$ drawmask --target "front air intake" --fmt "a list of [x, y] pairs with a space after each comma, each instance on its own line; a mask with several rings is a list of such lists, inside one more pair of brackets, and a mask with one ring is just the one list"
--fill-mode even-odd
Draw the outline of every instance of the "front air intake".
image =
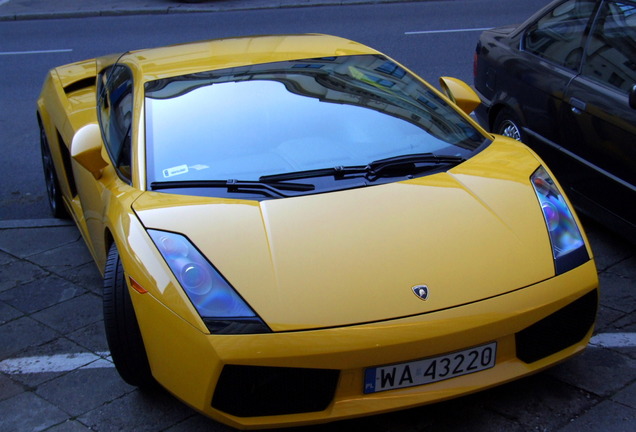
[[597, 290], [594, 290], [568, 305], [516, 334], [516, 347], [517, 357], [526, 363], [532, 363], [562, 350], [582, 340], [591, 328], [595, 321], [598, 304], [598, 297]]
[[340, 372], [336, 370], [253, 366], [231, 365], [226, 365], [223, 369], [215, 390], [212, 402], [212, 407], [229, 414], [240, 417], [268, 416], [323, 411], [328, 407], [334, 396]]

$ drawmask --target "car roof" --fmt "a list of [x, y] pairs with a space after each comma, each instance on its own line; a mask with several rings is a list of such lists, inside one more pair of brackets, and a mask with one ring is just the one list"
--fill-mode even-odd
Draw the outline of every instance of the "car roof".
[[301, 35], [281, 35], [238, 37], [197, 42], [129, 52], [122, 55], [120, 62], [132, 64], [142, 73], [143, 82], [204, 71], [216, 70], [234, 67], [288, 60], [364, 54], [380, 54], [376, 51], [360, 43], [338, 37], [318, 34], [303, 34]]

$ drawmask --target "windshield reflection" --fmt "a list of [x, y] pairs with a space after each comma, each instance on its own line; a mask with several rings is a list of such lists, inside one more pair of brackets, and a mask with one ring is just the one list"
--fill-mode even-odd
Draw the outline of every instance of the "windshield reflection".
[[270, 63], [195, 74], [146, 83], [146, 140], [149, 183], [156, 181], [214, 180], [236, 179], [253, 180], [268, 175], [338, 166], [363, 165], [382, 158], [415, 153], [433, 153], [469, 157], [486, 139], [431, 90], [394, 63], [381, 56], [363, 55]]

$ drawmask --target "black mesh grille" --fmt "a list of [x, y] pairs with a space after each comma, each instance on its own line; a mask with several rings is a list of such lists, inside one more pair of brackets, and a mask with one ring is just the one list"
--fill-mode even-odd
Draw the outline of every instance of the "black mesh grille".
[[267, 416], [321, 411], [326, 409], [333, 399], [340, 371], [333, 370], [226, 365], [223, 370], [216, 387], [212, 402], [213, 407], [229, 414], [241, 417]]
[[594, 290], [549, 316], [516, 334], [516, 350], [518, 358], [527, 363], [531, 363], [558, 352], [582, 340], [595, 322], [598, 302], [597, 290]]

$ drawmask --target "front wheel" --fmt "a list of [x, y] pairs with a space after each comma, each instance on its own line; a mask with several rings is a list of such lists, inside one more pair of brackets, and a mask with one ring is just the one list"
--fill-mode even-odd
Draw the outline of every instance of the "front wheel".
[[103, 293], [103, 304], [104, 320], [107, 339], [112, 358], [118, 372], [124, 381], [131, 385], [143, 388], [154, 386], [155, 381], [152, 375], [139, 326], [136, 317], [119, 254], [114, 243], [109, 250], [105, 271]]
[[522, 125], [514, 113], [507, 109], [504, 109], [498, 113], [494, 123], [493, 132], [497, 134], [512, 138], [518, 141], [525, 142], [525, 135], [523, 132]]

